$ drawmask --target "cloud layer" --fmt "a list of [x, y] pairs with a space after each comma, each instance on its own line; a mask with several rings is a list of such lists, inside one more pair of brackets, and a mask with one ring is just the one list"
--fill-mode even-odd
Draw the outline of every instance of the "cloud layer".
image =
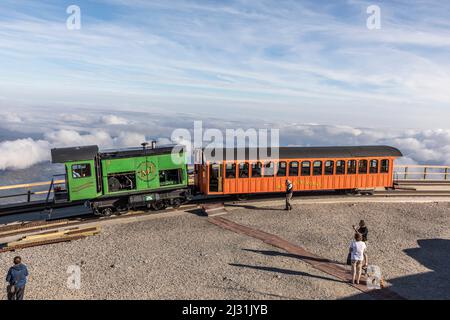
[[[5, 134], [10, 137], [28, 135], [33, 137], [12, 139], [0, 141], [0, 170], [23, 169], [50, 159], [50, 148], [88, 145], [98, 145], [103, 149], [129, 147], [138, 147], [144, 141], [157, 140], [160, 145], [174, 142], [171, 138], [173, 131], [180, 128], [189, 130], [193, 137], [194, 120], [202, 120], [204, 129], [213, 128], [225, 133], [225, 129], [280, 129], [280, 145], [290, 146], [369, 145], [391, 145], [400, 149], [405, 156], [399, 162], [408, 163], [435, 164], [450, 165], [450, 129], [410, 130], [362, 128], [347, 126], [258, 121], [250, 119], [243, 121], [226, 121], [216, 118], [201, 118], [196, 115], [163, 115], [139, 113], [102, 114], [85, 112], [69, 117], [64, 113], [45, 116], [38, 112], [22, 119], [19, 124], [15, 121], [5, 122], [0, 128], [0, 137]], [[29, 128], [34, 128], [34, 132], [28, 132]], [[113, 120], [105, 124], [105, 119]], [[205, 145], [210, 142], [204, 141]]]

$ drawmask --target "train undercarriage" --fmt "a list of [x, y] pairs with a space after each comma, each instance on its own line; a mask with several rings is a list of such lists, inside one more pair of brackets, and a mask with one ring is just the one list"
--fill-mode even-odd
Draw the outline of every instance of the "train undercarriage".
[[131, 194], [118, 197], [106, 198], [101, 198], [85, 202], [85, 206], [91, 209], [95, 216], [109, 216], [117, 214], [122, 214], [126, 213], [130, 210], [152, 210], [156, 211], [163, 210], [169, 207], [177, 208], [181, 206], [181, 205], [190, 201], [192, 197], [192, 193], [190, 189], [187, 188], [183, 189], [179, 189], [166, 192], [157, 192], [137, 194]]

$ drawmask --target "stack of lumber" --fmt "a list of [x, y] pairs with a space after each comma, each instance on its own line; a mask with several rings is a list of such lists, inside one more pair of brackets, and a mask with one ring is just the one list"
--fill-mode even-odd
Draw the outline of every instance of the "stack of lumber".
[[23, 224], [18, 224], [10, 225], [0, 228], [0, 237], [5, 237], [14, 235], [19, 234], [31, 233], [60, 227], [64, 227], [70, 224], [70, 220], [56, 220], [52, 222], [43, 221], [31, 222]]
[[50, 231], [33, 235], [26, 236], [16, 241], [10, 242], [0, 248], [0, 252], [11, 251], [18, 249], [37, 246], [61, 242], [64, 242], [81, 239], [98, 234], [100, 230], [98, 226], [91, 227], [79, 228], [74, 228], [66, 230], [59, 231], [59, 230]]

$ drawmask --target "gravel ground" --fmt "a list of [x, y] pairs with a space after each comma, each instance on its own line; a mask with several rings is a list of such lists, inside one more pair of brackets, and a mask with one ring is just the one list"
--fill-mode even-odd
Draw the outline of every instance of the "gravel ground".
[[[0, 253], [0, 268], [5, 274], [15, 254], [20, 254], [27, 265], [31, 274], [25, 293], [27, 299], [339, 299], [343, 298], [368, 299], [367, 295], [277, 249], [252, 238], [224, 230], [208, 222], [206, 218], [190, 214], [186, 215], [103, 227], [99, 235], [74, 242], [24, 249], [17, 253]], [[352, 235], [351, 226], [362, 218], [366, 220], [370, 229], [369, 238], [370, 261], [382, 267], [383, 275], [390, 281], [397, 292], [409, 298], [450, 298], [449, 280], [446, 270], [449, 263], [450, 241], [450, 204], [344, 204], [296, 205], [295, 210], [288, 213], [281, 211], [281, 202], [272, 204], [262, 204], [254, 208], [234, 208], [227, 218], [280, 236], [324, 257], [344, 261], [346, 256], [348, 243]], [[81, 265], [81, 290], [67, 289], [67, 268], [71, 265]], [[2, 283], [0, 298], [4, 299], [5, 284]]]
[[339, 204], [302, 204], [298, 200], [292, 212], [280, 211], [283, 207], [280, 202], [256, 207], [248, 206], [239, 210], [238, 204], [229, 216], [231, 220], [271, 233], [276, 234], [321, 256], [338, 261], [345, 261], [349, 244], [353, 237], [352, 224], [358, 224], [360, 219], [364, 219], [369, 228], [368, 247], [369, 262], [380, 267], [384, 278], [393, 285], [390, 288], [406, 298], [417, 299], [450, 299], [450, 276], [447, 269], [450, 264], [450, 203], [361, 203]]

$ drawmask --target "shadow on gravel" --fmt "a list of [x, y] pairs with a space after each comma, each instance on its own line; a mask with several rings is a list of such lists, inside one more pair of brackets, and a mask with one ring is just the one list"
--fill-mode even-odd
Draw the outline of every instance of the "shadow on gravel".
[[284, 252], [280, 252], [271, 250], [260, 250], [248, 249], [244, 248], [243, 251], [257, 253], [269, 256], [280, 256], [297, 259], [302, 260], [307, 260], [321, 262], [328, 263], [332, 263], [341, 265], [345, 265], [347, 264], [338, 261], [328, 260], [330, 259], [318, 258], [310, 257], [299, 255]]
[[[450, 299], [450, 275], [449, 271], [450, 259], [450, 240], [446, 239], [423, 239], [418, 241], [419, 248], [412, 248], [403, 250], [408, 256], [416, 260], [424, 266], [432, 271], [388, 280], [392, 285], [391, 289], [403, 296], [412, 299]], [[345, 298], [346, 299], [355, 299], [358, 295]]]
[[208, 216], [207, 215], [204, 210], [200, 209], [193, 209], [191, 210], [186, 210], [186, 212], [199, 216], [204, 217]]
[[263, 211], [265, 210], [268, 211], [285, 211], [283, 207], [271, 208], [273, 207], [260, 207], [249, 205], [231, 204], [226, 204], [226, 207], [235, 207], [247, 209]]
[[292, 270], [273, 267], [257, 266], [248, 265], [242, 264], [231, 263], [228, 265], [237, 267], [248, 268], [257, 270], [266, 271], [291, 275], [303, 276], [313, 278], [331, 281], [335, 282], [344, 283], [343, 281], [328, 277], [314, 275], [304, 272]]

